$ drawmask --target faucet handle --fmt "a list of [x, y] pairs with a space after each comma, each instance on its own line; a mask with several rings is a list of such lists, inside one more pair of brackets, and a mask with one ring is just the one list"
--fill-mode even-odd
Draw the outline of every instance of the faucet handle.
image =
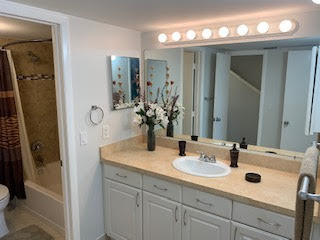
[[216, 163], [216, 156], [214, 155], [210, 155], [212, 156], [208, 156], [209, 160], [209, 162], [214, 163]]
[[205, 159], [206, 155], [205, 153], [201, 151], [198, 151], [196, 152], [200, 154], [199, 159], [199, 160], [203, 161]]

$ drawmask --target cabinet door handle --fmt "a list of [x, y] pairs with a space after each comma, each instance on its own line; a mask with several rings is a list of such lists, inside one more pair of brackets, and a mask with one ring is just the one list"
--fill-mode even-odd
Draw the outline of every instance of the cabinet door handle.
[[123, 178], [127, 178], [127, 176], [125, 175], [121, 175], [120, 173], [116, 173], [117, 176]]
[[136, 206], [139, 207], [140, 206], [139, 201], [139, 192], [137, 192], [136, 197]]
[[196, 200], [199, 204], [200, 203], [204, 205], [208, 205], [207, 206], [211, 207], [214, 205], [212, 203], [208, 203], [200, 200], [200, 199], [197, 198]]
[[257, 218], [258, 220], [259, 221], [270, 226], [279, 228], [280, 226], [281, 228], [281, 224], [274, 222], [269, 222], [259, 217]]
[[178, 206], [176, 206], [175, 209], [175, 221], [178, 222], [178, 214], [177, 216], [178, 212]]
[[183, 221], [185, 227], [187, 224], [186, 216], [187, 212], [187, 210], [185, 210], [184, 212]]
[[159, 190], [163, 191], [167, 191], [168, 189], [167, 188], [163, 188], [156, 185], [152, 185]]
[[238, 228], [236, 227], [235, 226], [234, 236], [234, 240], [236, 240], [236, 237]]

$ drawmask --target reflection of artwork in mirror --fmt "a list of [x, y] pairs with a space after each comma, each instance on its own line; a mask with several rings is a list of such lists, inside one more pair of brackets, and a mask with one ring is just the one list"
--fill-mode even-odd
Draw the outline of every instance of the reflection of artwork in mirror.
[[140, 79], [139, 62], [139, 58], [126, 57], [116, 56], [111, 57], [112, 81], [112, 95], [113, 105], [114, 109], [121, 109], [131, 107], [133, 106], [135, 102], [139, 100], [140, 94]]
[[[231, 147], [233, 143], [243, 142], [249, 150], [259, 151], [298, 156], [308, 148], [316, 138], [316, 134], [309, 135], [305, 133], [308, 116], [308, 100], [310, 93], [309, 86], [313, 67], [312, 46], [308, 47], [293, 46], [271, 49], [263, 49], [263, 43], [261, 43], [260, 50], [255, 50], [256, 46], [252, 47], [248, 46], [248, 50], [238, 50], [235, 46], [227, 50], [216, 46], [172, 49], [150, 50], [145, 53], [145, 58], [159, 56], [159, 60], [170, 62], [170, 72], [181, 73], [175, 76], [175, 82], [181, 84], [182, 91], [179, 93], [185, 112], [181, 128], [175, 132], [175, 137], [189, 139], [191, 134], [199, 136], [199, 140], [209, 143]], [[152, 85], [162, 86], [165, 79], [163, 72], [161, 77], [153, 78]]]
[[147, 71], [147, 89], [146, 87], [147, 93], [147, 97], [149, 101], [153, 102], [157, 97], [164, 85], [167, 79], [168, 73], [167, 74], [168, 69], [167, 62], [168, 61], [147, 59], [146, 61]]

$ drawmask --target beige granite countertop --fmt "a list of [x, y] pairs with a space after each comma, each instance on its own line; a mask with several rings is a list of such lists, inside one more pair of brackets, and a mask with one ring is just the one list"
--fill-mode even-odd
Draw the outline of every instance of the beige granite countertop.
[[[298, 174], [243, 163], [239, 162], [239, 168], [233, 168], [231, 172], [228, 176], [217, 178], [208, 178], [193, 176], [176, 170], [172, 165], [172, 161], [179, 157], [178, 150], [159, 146], [156, 147], [156, 151], [150, 153], [146, 149], [146, 144], [138, 141], [132, 142], [118, 145], [114, 144], [103, 147], [100, 150], [102, 163], [109, 164], [125, 168], [145, 174], [154, 176], [178, 183], [187, 186], [195, 188], [240, 202], [293, 217], [295, 213], [296, 186], [298, 178]], [[246, 172], [256, 172], [262, 175], [262, 181], [258, 184], [246, 182], [244, 178]], [[319, 204], [315, 203], [314, 220], [319, 223]], [[225, 163], [229, 165], [229, 162], [218, 158], [217, 160]], [[318, 184], [317, 192], [320, 193], [320, 181], [318, 180]], [[188, 156], [197, 155], [193, 153], [187, 153]]]

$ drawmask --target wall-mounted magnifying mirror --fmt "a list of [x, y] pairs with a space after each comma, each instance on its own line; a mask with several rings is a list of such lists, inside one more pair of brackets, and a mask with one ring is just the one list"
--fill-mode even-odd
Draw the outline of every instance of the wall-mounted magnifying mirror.
[[139, 58], [128, 57], [120, 56], [116, 56], [112, 56], [107, 59], [111, 62], [112, 84], [112, 97], [113, 107], [115, 110], [133, 107], [135, 102], [139, 100], [140, 96], [140, 63]]
[[175, 123], [175, 138], [190, 139], [190, 135], [199, 136], [199, 141], [220, 145], [230, 146], [234, 143], [242, 144], [249, 150], [295, 156], [301, 156], [316, 138], [316, 134], [305, 135], [308, 118], [308, 100], [313, 90], [309, 90], [310, 83], [314, 78], [315, 60], [317, 48], [314, 43], [295, 43], [282, 41], [282, 42], [264, 44], [264, 42], [244, 45], [229, 45], [168, 49], [149, 50], [145, 51], [148, 86], [154, 87], [146, 90], [153, 94], [167, 82], [168, 78], [173, 81], [180, 96], [179, 100], [185, 109], [184, 117]]

